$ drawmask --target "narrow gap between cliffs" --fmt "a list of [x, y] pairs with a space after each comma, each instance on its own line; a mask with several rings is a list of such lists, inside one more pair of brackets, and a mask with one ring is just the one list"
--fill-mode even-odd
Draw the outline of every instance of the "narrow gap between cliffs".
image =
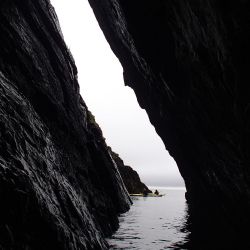
[[138, 172], [142, 180], [149, 186], [158, 186], [183, 187], [184, 184], [174, 160], [165, 149], [164, 145], [160, 138], [156, 133], [154, 128], [150, 123], [145, 111], [140, 108], [132, 89], [124, 86], [122, 75], [122, 68], [118, 60], [112, 52], [100, 29], [89, 5], [87, 1], [77, 0], [72, 1], [62, 0], [52, 0], [52, 3], [57, 13], [65, 40], [74, 57], [78, 70], [78, 76], [81, 94], [88, 107], [95, 117], [102, 130], [107, 143], [116, 152], [121, 156], [125, 163], [129, 165]]
[[[130, 88], [124, 86], [122, 75], [122, 68], [118, 60], [112, 52], [99, 27], [92, 11], [87, 1], [81, 0], [51, 0], [52, 3], [57, 13], [65, 40], [75, 60], [78, 70], [78, 76], [81, 94], [88, 107], [95, 117], [102, 130], [107, 143], [123, 160], [126, 164], [131, 166], [139, 175], [144, 183], [153, 189], [159, 189], [164, 191], [168, 197], [167, 203], [163, 200], [151, 201], [148, 203], [143, 203], [144, 199], [135, 201], [138, 206], [136, 211], [132, 208], [127, 214], [138, 213], [145, 223], [144, 217], [153, 218], [151, 222], [157, 228], [156, 233], [160, 238], [169, 237], [171, 244], [182, 240], [187, 235], [175, 233], [176, 222], [180, 228], [186, 215], [186, 205], [184, 196], [185, 190], [184, 183], [175, 162], [165, 149], [164, 145], [153, 127], [150, 123], [145, 111], [140, 108], [133, 92]], [[119, 230], [122, 232], [124, 226], [125, 228], [131, 217], [124, 215], [124, 222]], [[162, 222], [159, 217], [163, 212], [163, 207], [167, 207], [167, 216]], [[118, 244], [115, 236], [109, 243], [112, 245]], [[170, 223], [170, 229], [165, 229], [163, 221]], [[147, 234], [147, 230], [141, 228], [139, 234]], [[138, 207], [143, 202], [142, 210], [138, 212]], [[145, 243], [140, 242], [140, 248]], [[155, 214], [159, 215], [155, 221]], [[178, 217], [178, 222], [173, 220]], [[127, 246], [120, 245], [122, 248]], [[159, 203], [157, 207], [155, 202]]]

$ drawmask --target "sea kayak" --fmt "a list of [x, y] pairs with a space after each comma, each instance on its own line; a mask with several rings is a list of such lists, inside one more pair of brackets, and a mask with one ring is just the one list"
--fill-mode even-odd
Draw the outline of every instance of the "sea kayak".
[[146, 195], [145, 195], [141, 193], [137, 194], [130, 194], [130, 196], [141, 197], [161, 197], [165, 195], [166, 194], [161, 194], [157, 195], [153, 193], [149, 193]]

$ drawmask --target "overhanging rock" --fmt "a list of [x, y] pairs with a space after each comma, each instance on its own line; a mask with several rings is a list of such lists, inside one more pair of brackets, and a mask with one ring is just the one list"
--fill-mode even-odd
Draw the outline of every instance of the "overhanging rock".
[[151, 122], [164, 142], [167, 149], [176, 161], [186, 184], [192, 232], [193, 239], [200, 241], [204, 248], [206, 240], [216, 242], [219, 250], [224, 243], [229, 243], [229, 247], [242, 245], [246, 247], [248, 243], [246, 239], [249, 233], [250, 213], [250, 159], [250, 139], [249, 78], [250, 38], [249, 21], [250, 3], [246, 1], [183, 0], [167, 1], [97, 0], [89, 0], [100, 26], [113, 50], [123, 66], [125, 83], [134, 89], [139, 103], [147, 112]]

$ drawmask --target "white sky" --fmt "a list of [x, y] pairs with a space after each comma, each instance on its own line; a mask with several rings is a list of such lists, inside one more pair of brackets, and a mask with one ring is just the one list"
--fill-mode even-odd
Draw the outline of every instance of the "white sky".
[[81, 94], [87, 105], [95, 117], [102, 130], [107, 143], [115, 152], [119, 154], [126, 164], [129, 165], [138, 172], [141, 178], [147, 185], [172, 186], [182, 186], [184, 185], [175, 162], [165, 149], [164, 145], [152, 126], [149, 121], [146, 112], [139, 107], [133, 90], [124, 86], [121, 65], [111, 50], [96, 20], [87, 0], [51, 0], [52, 3], [56, 10], [66, 42], [74, 57], [78, 70], [78, 75]]

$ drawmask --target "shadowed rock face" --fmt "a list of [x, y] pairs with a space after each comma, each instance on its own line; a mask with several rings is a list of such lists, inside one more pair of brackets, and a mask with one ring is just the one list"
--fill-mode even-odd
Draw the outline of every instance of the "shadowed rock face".
[[0, 249], [106, 249], [107, 245], [103, 237], [109, 235], [118, 227], [117, 215], [129, 209], [130, 200], [120, 178], [116, 165], [111, 157], [99, 127], [94, 123], [91, 115], [79, 94], [79, 87], [77, 81], [77, 71], [73, 60], [62, 38], [54, 11], [47, 0], [28, 0], [24, 1], [15, 0], [11, 1], [1, 1], [0, 6], [0, 108], [0, 240]]
[[129, 194], [133, 194], [144, 193], [145, 191], [149, 193], [152, 192], [144, 183], [142, 183], [138, 174], [134, 169], [129, 166], [125, 165], [124, 164], [123, 160], [121, 159], [117, 153], [113, 152], [111, 148], [110, 147], [110, 152], [118, 168], [119, 172], [120, 173], [125, 186]]
[[246, 238], [249, 233], [250, 213], [250, 178], [249, 101], [249, 75], [250, 41], [249, 37], [250, 5], [249, 1], [195, 0], [154, 1], [110, 0], [99, 1], [95, 0], [89, 0], [101, 27], [114, 52], [120, 60], [123, 66], [125, 83], [134, 89], [139, 103], [147, 112], [151, 122], [164, 142], [167, 149], [176, 161], [186, 184], [192, 233], [191, 237], [203, 246], [198, 249], [204, 249], [209, 240], [213, 242], [213, 248], [223, 249], [222, 244], [229, 243], [229, 248], [235, 245], [248, 245]]

